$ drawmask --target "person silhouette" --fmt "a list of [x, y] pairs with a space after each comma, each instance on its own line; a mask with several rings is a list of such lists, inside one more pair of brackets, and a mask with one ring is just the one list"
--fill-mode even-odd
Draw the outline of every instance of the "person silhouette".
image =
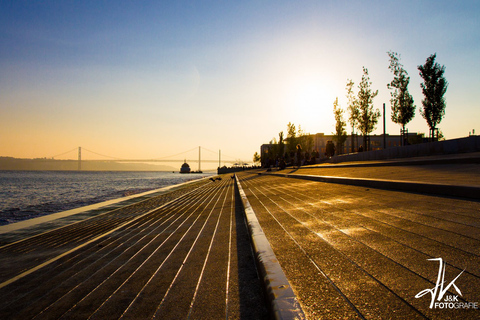
[[296, 149], [297, 165], [300, 169], [302, 158], [302, 148], [300, 144], [297, 144]]

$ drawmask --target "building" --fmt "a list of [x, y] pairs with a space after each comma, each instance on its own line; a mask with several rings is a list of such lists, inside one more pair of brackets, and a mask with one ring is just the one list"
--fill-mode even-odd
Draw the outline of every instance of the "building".
[[[336, 154], [342, 154], [356, 152], [361, 145], [365, 151], [366, 147], [363, 145], [364, 141], [362, 135], [348, 135], [343, 147], [339, 151], [339, 147], [334, 140], [334, 135], [326, 135], [322, 133], [318, 133], [314, 135], [314, 149], [319, 151], [321, 155], [325, 154], [327, 142], [333, 140], [336, 147]], [[368, 137], [370, 141], [370, 146], [369, 150], [378, 150], [391, 147], [402, 146], [402, 135], [393, 135], [385, 134], [385, 141], [386, 145], [384, 147], [384, 134], [380, 135], [369, 135]], [[415, 144], [424, 142], [423, 139], [423, 134], [413, 133], [407, 133], [407, 142], [404, 144]], [[352, 144], [354, 147], [352, 150]]]
[[[367, 149], [363, 145], [363, 136], [359, 135], [348, 135], [343, 147], [338, 146], [334, 139], [334, 135], [326, 135], [323, 133], [318, 133], [313, 135], [313, 150], [307, 150], [303, 149], [303, 153], [315, 154], [319, 156], [315, 159], [318, 161], [326, 158], [326, 148], [328, 141], [333, 141], [336, 148], [335, 154], [343, 154], [357, 152], [360, 145], [364, 150]], [[386, 148], [401, 146], [402, 144], [402, 135], [392, 135], [386, 134], [385, 137], [382, 135], [369, 135], [370, 145], [370, 150], [378, 150]], [[276, 160], [272, 154], [272, 144], [263, 144], [261, 147], [261, 153], [262, 165], [265, 165], [268, 159], [270, 159], [272, 166]], [[413, 133], [407, 133], [408, 140], [407, 138], [406, 144], [416, 144], [424, 142], [424, 138], [423, 134]], [[286, 142], [288, 145], [288, 138]], [[352, 144], [354, 147], [352, 150]]]

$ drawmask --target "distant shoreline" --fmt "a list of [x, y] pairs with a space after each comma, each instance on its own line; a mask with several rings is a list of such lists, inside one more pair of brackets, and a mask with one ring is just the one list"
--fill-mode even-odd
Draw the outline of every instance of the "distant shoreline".
[[[35, 159], [26, 159], [10, 157], [0, 157], [0, 170], [10, 171], [14, 170], [23, 171], [80, 171], [78, 167], [78, 160], [61, 160], [41, 158]], [[142, 163], [122, 163], [111, 161], [81, 161], [81, 171], [147, 171], [178, 172], [180, 169], [171, 166]]]

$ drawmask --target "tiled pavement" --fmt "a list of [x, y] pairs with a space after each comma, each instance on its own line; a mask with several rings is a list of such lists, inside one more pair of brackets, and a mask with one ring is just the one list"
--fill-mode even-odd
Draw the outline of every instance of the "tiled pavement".
[[[216, 319], [221, 318], [240, 319], [262, 319], [267, 317], [267, 309], [264, 302], [261, 283], [258, 277], [241, 206], [237, 205], [234, 181], [228, 178], [202, 184], [198, 188], [145, 212], [142, 204], [118, 209], [99, 216], [0, 247], [1, 274], [0, 293], [0, 319], [143, 319]], [[83, 230], [90, 234], [92, 224], [105, 226], [96, 230], [94, 235], [82, 238]]]
[[[463, 273], [454, 283], [459, 291], [453, 285], [438, 303], [450, 298], [460, 301], [453, 307], [480, 301], [480, 203], [474, 200], [386, 190], [280, 177], [266, 174], [263, 169], [263, 174], [245, 173], [239, 175], [240, 182], [279, 261], [294, 289], [306, 315], [311, 319], [324, 318], [338, 319], [346, 318], [408, 319], [421, 318], [444, 319], [478, 319], [480, 315], [479, 309], [430, 308], [432, 294], [416, 297], [422, 290], [435, 288], [440, 266], [439, 260], [427, 260], [441, 257], [445, 263], [445, 288], [458, 274]], [[389, 174], [385, 176], [380, 168], [358, 168], [356, 173], [347, 168], [283, 170], [295, 174], [325, 174], [354, 177], [385, 178], [399, 179], [400, 175], [415, 181], [434, 180], [439, 168], [429, 166], [394, 169], [388, 166]], [[478, 164], [467, 169], [451, 166], [442, 170], [451, 177], [450, 184], [463, 184], [461, 178], [469, 175], [479, 177]]]

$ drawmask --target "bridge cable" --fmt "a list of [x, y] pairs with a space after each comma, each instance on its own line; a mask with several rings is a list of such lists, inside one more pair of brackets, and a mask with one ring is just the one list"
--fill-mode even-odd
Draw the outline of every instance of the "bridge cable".
[[205, 150], [218, 155], [218, 151], [213, 151], [203, 147], [200, 148], [203, 150]]
[[173, 157], [187, 153], [197, 149], [197, 147], [191, 149], [190, 150], [175, 154], [176, 155], [171, 155], [163, 157], [158, 158], [154, 158], [154, 160], [161, 160], [167, 158]]
[[105, 155], [89, 150], [85, 148], [83, 148], [81, 149], [94, 154], [100, 156], [107, 158], [113, 159], [116, 160], [126, 160], [128, 159], [115, 157]]
[[[81, 149], [99, 156], [116, 160], [128, 160], [128, 159], [110, 156], [109, 156], [102, 154], [96, 152], [85, 148], [83, 148]], [[152, 160], [161, 160], [166, 158], [173, 157], [187, 153], [197, 149], [197, 147], [196, 147], [189, 150], [173, 155], [157, 158], [153, 158]], [[75, 150], [77, 149], [74, 149], [71, 151]]]
[[[246, 162], [246, 161], [236, 158], [238, 157], [234, 157], [224, 154], [223, 152], [222, 154], [221, 153], [222, 157], [226, 157], [236, 160], [234, 161], [242, 162]], [[203, 147], [200, 147], [203, 149], [212, 153], [217, 154], [219, 153], [214, 151], [213, 151]]]
[[[156, 158], [151, 159], [154, 160], [168, 160], [167, 158], [175, 157], [181, 155], [185, 154], [198, 149], [198, 147], [197, 147], [192, 148], [192, 149], [172, 155]], [[89, 152], [102, 157], [107, 158], [114, 160], [128, 160], [128, 159], [110, 156], [102, 154], [96, 152], [82, 147], [82, 150]], [[77, 148], [68, 151], [54, 156], [51, 158], [53, 158], [72, 152], [77, 150]], [[243, 162], [245, 162], [244, 161], [228, 155], [222, 153], [222, 157], [226, 157]], [[203, 147], [200, 148], [204, 150], [215, 154], [219, 154], [216, 152]]]
[[51, 158], [55, 158], [66, 154], [77, 150], [77, 148], [75, 148], [73, 149], [63, 153], [59, 154], [56, 155], [51, 157]]

